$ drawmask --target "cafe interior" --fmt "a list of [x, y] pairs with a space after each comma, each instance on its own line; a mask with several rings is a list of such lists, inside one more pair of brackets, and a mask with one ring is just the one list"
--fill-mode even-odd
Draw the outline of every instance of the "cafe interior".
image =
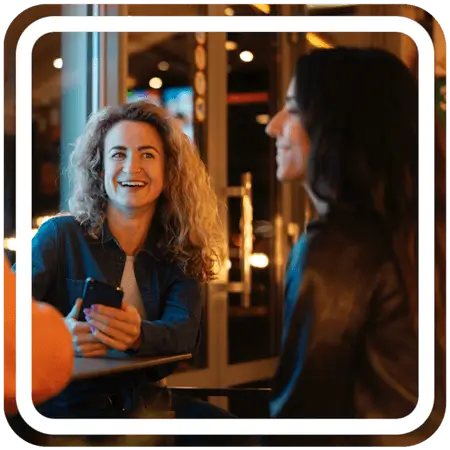
[[[24, 149], [16, 148], [15, 92], [21, 88], [15, 81], [15, 48], [18, 38], [26, 27], [42, 17], [71, 15], [148, 16], [148, 32], [49, 33], [41, 37], [34, 46], [32, 57], [32, 225], [33, 234], [48, 220], [67, 207], [68, 184], [65, 175], [73, 142], [82, 131], [87, 117], [102, 106], [146, 99], [155, 102], [179, 120], [184, 133], [195, 143], [206, 166], [219, 200], [226, 206], [219, 211], [225, 225], [228, 245], [226, 263], [217, 280], [208, 283], [202, 291], [201, 341], [195, 354], [173, 356], [164, 354], [161, 363], [177, 361], [176, 370], [164, 380], [167, 386], [190, 392], [242, 418], [265, 418], [269, 416], [267, 401], [271, 378], [276, 370], [282, 333], [284, 278], [288, 254], [314, 213], [301, 187], [295, 184], [281, 185], [276, 178], [276, 143], [265, 134], [265, 127], [283, 103], [295, 59], [313, 49], [340, 46], [374, 46], [389, 50], [409, 64], [414, 53], [414, 45], [408, 37], [399, 33], [289, 32], [151, 32], [153, 16], [223, 16], [224, 20], [232, 17], [401, 15], [425, 24], [433, 36], [436, 24], [423, 10], [409, 5], [253, 5], [249, 4], [223, 5], [57, 5], [37, 5], [21, 13], [10, 26], [5, 39], [5, 226], [4, 249], [11, 264], [16, 263], [16, 208], [19, 201], [16, 165]], [[94, 372], [99, 376], [121, 370], [122, 361], [103, 363], [86, 359], [78, 363], [76, 378], [87, 378]], [[437, 63], [437, 78], [446, 76]]]

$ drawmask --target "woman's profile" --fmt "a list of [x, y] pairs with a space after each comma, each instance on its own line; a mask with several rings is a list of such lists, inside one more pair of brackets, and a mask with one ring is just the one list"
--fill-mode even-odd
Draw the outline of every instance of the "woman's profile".
[[[300, 181], [317, 210], [318, 219], [310, 223], [294, 248], [288, 268], [283, 343], [278, 369], [274, 379], [270, 414], [274, 418], [402, 418], [413, 412], [418, 402], [418, 184], [418, 84], [407, 67], [391, 53], [376, 49], [336, 48], [328, 50], [316, 50], [299, 58], [287, 95], [285, 107], [269, 122], [266, 132], [277, 140], [278, 178], [282, 181]], [[347, 445], [355, 442], [388, 445], [418, 443], [423, 429], [414, 435], [398, 436], [324, 436], [318, 439], [292, 435], [288, 442], [295, 444]], [[439, 345], [445, 333], [441, 320], [437, 330], [438, 354], [442, 351]], [[440, 291], [436, 298], [437, 311], [444, 307], [444, 298]], [[438, 399], [442, 399], [442, 384], [437, 384]], [[439, 407], [431, 420], [439, 421]], [[438, 228], [442, 227], [442, 215], [439, 211]]]

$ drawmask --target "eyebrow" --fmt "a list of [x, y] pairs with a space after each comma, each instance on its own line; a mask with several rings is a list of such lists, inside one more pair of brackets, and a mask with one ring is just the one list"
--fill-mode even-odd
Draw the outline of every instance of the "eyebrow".
[[[152, 150], [156, 151], [159, 155], [160, 151], [160, 150], [153, 146], [149, 145], [138, 146], [138, 151]], [[109, 151], [110, 152], [113, 150], [121, 150], [126, 151], [127, 149], [127, 147], [121, 145], [118, 145], [111, 147]]]

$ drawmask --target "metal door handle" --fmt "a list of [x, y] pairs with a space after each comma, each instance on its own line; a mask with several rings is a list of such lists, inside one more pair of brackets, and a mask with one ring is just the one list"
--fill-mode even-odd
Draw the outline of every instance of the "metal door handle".
[[228, 284], [228, 292], [241, 293], [241, 306], [248, 309], [251, 305], [251, 300], [252, 276], [250, 259], [253, 252], [253, 216], [252, 193], [252, 176], [250, 172], [242, 174], [241, 181], [241, 186], [235, 187], [227, 187], [227, 197], [241, 197], [241, 213], [240, 226], [241, 244], [239, 249], [239, 253], [241, 277], [241, 282]]

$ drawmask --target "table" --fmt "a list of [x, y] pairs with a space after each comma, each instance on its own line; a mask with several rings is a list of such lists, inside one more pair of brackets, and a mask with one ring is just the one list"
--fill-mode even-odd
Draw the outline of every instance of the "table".
[[72, 377], [73, 381], [98, 377], [122, 372], [129, 371], [162, 365], [192, 358], [192, 354], [183, 354], [167, 356], [137, 357], [131, 357], [125, 354], [115, 354], [99, 358], [92, 358], [76, 357], [75, 362], [74, 371]]

